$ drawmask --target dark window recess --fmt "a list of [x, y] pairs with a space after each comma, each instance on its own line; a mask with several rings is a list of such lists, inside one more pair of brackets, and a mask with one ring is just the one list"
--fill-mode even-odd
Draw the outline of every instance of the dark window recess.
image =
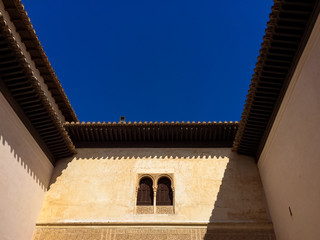
[[138, 192], [137, 197], [137, 205], [145, 205], [143, 206], [153, 205], [153, 183], [151, 179], [149, 178], [144, 178], [140, 180]]
[[164, 177], [159, 179], [158, 184], [156, 200], [156, 205], [173, 205], [173, 195], [171, 187], [171, 183], [170, 179]]

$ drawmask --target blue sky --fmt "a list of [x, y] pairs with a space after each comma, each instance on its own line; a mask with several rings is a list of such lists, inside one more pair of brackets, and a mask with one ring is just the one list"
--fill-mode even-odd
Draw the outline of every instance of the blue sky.
[[119, 121], [120, 116], [126, 116], [126, 121], [239, 121], [257, 58], [272, 4], [272, 0], [194, 1], [185, 0], [155, 1], [122, 0], [112, 1], [73, 1], [57, 0], [53, 1], [33, 0], [23, 2], [33, 25], [44, 49], [80, 121]]

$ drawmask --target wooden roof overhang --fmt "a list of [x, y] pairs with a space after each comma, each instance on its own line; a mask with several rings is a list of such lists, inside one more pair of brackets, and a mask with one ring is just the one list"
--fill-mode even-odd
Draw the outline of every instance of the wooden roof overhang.
[[48, 99], [41, 88], [39, 83], [31, 69], [24, 55], [21, 51], [5, 20], [0, 13], [0, 89], [12, 107], [48, 157], [53, 164], [56, 159], [69, 156], [75, 153], [75, 148], [72, 142], [55, 112]]
[[238, 132], [235, 139], [234, 148], [238, 153], [253, 156], [258, 160], [266, 141], [283, 98], [304, 48], [313, 28], [315, 22], [319, 14], [319, 0], [274, 0], [274, 4], [267, 27], [254, 73], [252, 79], [245, 106], [240, 123]]
[[153, 122], [115, 123], [73, 123], [65, 123], [64, 125], [76, 147], [81, 148], [89, 148], [98, 147], [113, 148], [126, 147], [130, 148], [135, 147], [140, 148], [144, 147], [147, 148], [174, 147], [178, 148], [197, 147], [232, 147], [233, 142], [238, 128], [238, 123], [228, 122], [221, 123], [212, 122], [205, 123], [175, 122], [170, 123], [168, 122]]
[[44, 51], [27, 14], [25, 10], [23, 5], [20, 0], [3, 0], [3, 2], [5, 9], [9, 14], [11, 20], [20, 36], [23, 43], [25, 44], [26, 48], [40, 73], [53, 97], [56, 103], [67, 121], [78, 121], [77, 117], [62, 87], [47, 57]]

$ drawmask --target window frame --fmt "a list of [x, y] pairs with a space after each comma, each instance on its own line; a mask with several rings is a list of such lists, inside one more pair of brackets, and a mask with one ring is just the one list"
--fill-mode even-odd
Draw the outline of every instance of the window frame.
[[[175, 201], [174, 174], [172, 173], [139, 173], [137, 174], [136, 183], [136, 191], [134, 204], [135, 214], [174, 214], [175, 212]], [[140, 185], [140, 181], [144, 178], [149, 178], [152, 180], [153, 184], [153, 205], [138, 205], [138, 193]], [[169, 194], [171, 194], [171, 199], [172, 197], [171, 204], [169, 205], [161, 205], [157, 204], [157, 197], [158, 183], [161, 178], [167, 178], [170, 182], [171, 184], [169, 190]]]
[[[139, 184], [137, 196], [137, 200], [136, 205], [139, 206], [153, 206], [154, 204], [154, 193], [153, 189], [154, 183], [153, 179], [148, 176], [144, 176], [146, 177], [142, 177], [139, 181]], [[150, 192], [150, 199], [147, 200], [149, 201], [141, 201], [143, 200], [138, 198], [144, 198], [144, 195], [146, 195], [145, 190], [146, 189], [140, 189], [142, 188], [142, 184], [144, 184], [148, 186], [150, 188], [148, 192]], [[150, 181], [149, 184], [143, 183], [141, 182], [144, 180], [148, 180]]]

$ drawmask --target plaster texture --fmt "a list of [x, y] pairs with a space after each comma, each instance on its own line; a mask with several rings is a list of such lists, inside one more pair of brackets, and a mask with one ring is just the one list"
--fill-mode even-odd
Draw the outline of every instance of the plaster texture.
[[27, 240], [31, 239], [34, 231], [36, 220], [38, 219], [45, 193], [49, 183], [53, 167], [46, 156], [15, 113], [2, 94], [0, 92], [0, 186], [0, 240]]
[[320, 139], [319, 123], [320, 121], [320, 97], [319, 93], [320, 87], [320, 82], [319, 78], [320, 74], [319, 62], [320, 56], [320, 20], [318, 18], [308, 42], [298, 64], [264, 148], [259, 161], [258, 165], [275, 230], [276, 235], [278, 240], [299, 240], [303, 239], [314, 240], [319, 239], [320, 233], [319, 223], [320, 209], [319, 205], [320, 199], [320, 190], [319, 186], [320, 180], [320, 163], [319, 159], [320, 151], [319, 145]]
[[[74, 157], [58, 161], [52, 177], [52, 183], [46, 196], [38, 223], [40, 224], [79, 223], [129, 222], [133, 223], [158, 222], [171, 223], [175, 222], [186, 223], [231, 222], [269, 222], [264, 196], [257, 167], [253, 158], [242, 156], [232, 152], [230, 148], [192, 149], [136, 149], [80, 148]], [[174, 178], [173, 186], [175, 190], [174, 209], [174, 214], [136, 214], [135, 210], [137, 178], [141, 173], [164, 173], [173, 174]]]

